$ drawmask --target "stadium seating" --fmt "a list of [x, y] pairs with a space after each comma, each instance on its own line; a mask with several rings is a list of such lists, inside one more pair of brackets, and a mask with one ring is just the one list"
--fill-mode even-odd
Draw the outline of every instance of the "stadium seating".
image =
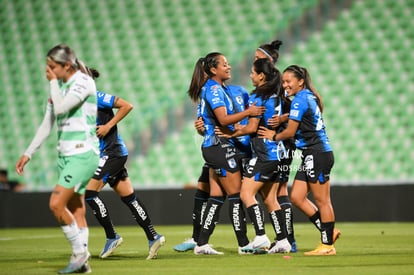
[[[300, 18], [305, 12], [319, 5], [319, 1], [260, 1], [252, 4], [247, 1], [195, 1], [191, 0], [153, 1], [118, 0], [96, 1], [14, 1], [0, 0], [0, 43], [1, 95], [7, 107], [0, 110], [0, 165], [12, 169], [16, 160], [30, 141], [42, 118], [48, 86], [44, 74], [45, 55], [47, 50], [61, 41], [72, 46], [80, 59], [101, 72], [101, 78], [97, 80], [98, 89], [124, 97], [134, 105], [134, 111], [119, 125], [126, 144], [137, 143], [142, 132], [153, 130], [161, 119], [171, 121], [170, 110], [183, 108], [188, 102], [186, 92], [195, 62], [200, 57], [211, 51], [220, 51], [226, 54], [234, 68], [251, 60], [252, 51], [258, 44], [272, 40], [273, 36]], [[281, 57], [279, 69], [295, 62], [309, 68], [313, 80], [323, 96], [326, 105], [325, 120], [335, 149], [336, 163], [332, 178], [337, 182], [383, 181], [402, 180], [414, 177], [406, 163], [414, 159], [411, 148], [414, 135], [409, 120], [413, 111], [414, 85], [411, 73], [414, 56], [412, 49], [414, 39], [412, 14], [413, 2], [408, 0], [388, 1], [354, 1], [350, 9], [341, 11], [337, 19], [326, 22], [320, 32], [314, 32], [306, 42], [298, 42], [291, 53]], [[165, 143], [151, 145], [146, 156], [142, 155], [137, 144], [128, 164], [132, 180], [137, 187], [178, 187], [187, 182], [195, 182], [203, 162], [198, 146], [187, 146], [194, 143], [194, 132], [191, 121], [186, 120], [184, 129], [169, 129], [175, 133], [167, 136]], [[46, 188], [55, 182], [55, 135], [52, 135], [33, 160], [24, 180], [34, 190]], [[192, 111], [185, 108], [183, 120], [192, 116]], [[233, 75], [236, 81], [246, 76]]]
[[[337, 184], [357, 184], [367, 182], [374, 182], [378, 184], [409, 181], [414, 177], [407, 164], [413, 161], [412, 144], [413, 130], [409, 126], [410, 115], [413, 111], [413, 99], [414, 86], [413, 79], [408, 76], [410, 69], [408, 64], [414, 60], [410, 48], [414, 40], [413, 30], [407, 28], [412, 20], [408, 12], [400, 12], [414, 9], [409, 1], [401, 1], [394, 3], [391, 9], [389, 1], [384, 1], [377, 5], [370, 5], [368, 1], [358, 1], [348, 10], [343, 11], [337, 20], [328, 22], [320, 32], [313, 34], [308, 42], [297, 44], [292, 54], [281, 57], [279, 67], [283, 68], [290, 64], [300, 64], [308, 68], [315, 84], [323, 96], [326, 107], [324, 116], [328, 132], [335, 150], [336, 163], [332, 175], [333, 182]], [[201, 167], [202, 161], [201, 157], [196, 163]], [[200, 171], [195, 169], [194, 180]], [[189, 167], [182, 159], [182, 167]]]

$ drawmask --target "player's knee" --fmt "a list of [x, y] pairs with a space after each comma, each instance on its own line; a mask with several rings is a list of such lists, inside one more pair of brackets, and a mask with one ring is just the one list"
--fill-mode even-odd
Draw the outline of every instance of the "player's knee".
[[50, 200], [49, 204], [49, 208], [51, 212], [55, 214], [55, 216], [60, 213], [65, 209], [65, 205], [61, 202], [57, 200]]
[[302, 204], [300, 203], [302, 203], [304, 199], [303, 197], [298, 195], [299, 194], [291, 193], [290, 196], [290, 200], [293, 205], [298, 206]]

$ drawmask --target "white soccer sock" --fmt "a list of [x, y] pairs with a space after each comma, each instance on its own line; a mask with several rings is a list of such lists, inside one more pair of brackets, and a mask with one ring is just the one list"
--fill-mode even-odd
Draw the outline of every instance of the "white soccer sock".
[[70, 243], [72, 247], [72, 250], [74, 254], [80, 254], [85, 252], [85, 248], [81, 240], [80, 233], [77, 225], [76, 222], [71, 223], [73, 224], [65, 225], [61, 226], [61, 227], [66, 238]]
[[84, 228], [79, 228], [80, 239], [82, 244], [83, 244], [86, 250], [88, 250], [88, 243], [89, 231], [88, 227], [82, 227]]

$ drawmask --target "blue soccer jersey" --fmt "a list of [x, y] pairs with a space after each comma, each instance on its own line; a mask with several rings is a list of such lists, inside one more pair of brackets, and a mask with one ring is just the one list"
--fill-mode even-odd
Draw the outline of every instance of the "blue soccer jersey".
[[[254, 156], [258, 157], [262, 161], [276, 160], [280, 160], [284, 157], [286, 153], [284, 145], [282, 141], [277, 142], [264, 138], [259, 138], [255, 132], [251, 137], [251, 142]], [[274, 115], [282, 115], [282, 101], [275, 94], [264, 100], [256, 94], [251, 94], [249, 101], [249, 105], [256, 103], [256, 106], [264, 106], [267, 110], [261, 115], [256, 117], [260, 119], [259, 126], [263, 126], [272, 129], [268, 124], [268, 120]]]
[[[214, 113], [214, 110], [219, 107], [224, 107], [227, 109], [227, 113], [230, 114], [236, 112], [235, 107], [231, 98], [229, 94], [229, 91], [225, 92], [228, 88], [211, 79], [208, 79], [203, 87], [201, 92], [200, 113], [202, 118], [203, 118], [205, 130], [204, 135], [204, 140], [201, 147], [208, 147], [213, 146], [219, 143], [220, 139], [226, 142], [234, 143], [231, 139], [226, 139], [220, 138], [216, 135], [214, 130], [215, 126], [220, 126], [220, 125]], [[228, 127], [232, 130], [234, 130], [234, 126], [230, 125], [226, 127]]]
[[[249, 95], [247, 91], [244, 87], [240, 86], [232, 85], [227, 85], [228, 91], [233, 102], [234, 109], [234, 113], [242, 112], [248, 107], [249, 99]], [[244, 135], [235, 138], [234, 140], [235, 146], [239, 148], [241, 151], [246, 153], [250, 155], [251, 154], [250, 135]], [[245, 117], [242, 121], [238, 122], [242, 125], [247, 125], [248, 121], [248, 117]]]
[[[100, 146], [100, 152], [101, 156], [108, 156], [112, 157], [117, 156], [128, 156], [128, 151], [126, 146], [118, 132], [117, 125], [114, 125], [105, 137], [99, 138]], [[114, 106], [115, 96], [99, 91], [97, 91], [98, 106], [97, 125], [104, 125], [114, 117], [113, 106]]]
[[296, 147], [303, 150], [306, 149], [312, 149], [324, 152], [332, 151], [332, 149], [328, 137], [326, 133], [322, 115], [315, 96], [310, 90], [304, 89], [296, 94], [292, 102], [289, 117], [291, 119], [300, 122], [298, 129], [295, 135], [296, 142]]

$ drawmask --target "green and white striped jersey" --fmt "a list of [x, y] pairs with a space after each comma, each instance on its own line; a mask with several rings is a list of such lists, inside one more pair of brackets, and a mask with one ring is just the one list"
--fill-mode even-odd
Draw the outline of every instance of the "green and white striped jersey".
[[[65, 83], [59, 82], [59, 86], [63, 99], [68, 96], [75, 96], [80, 99], [80, 103], [66, 112], [57, 114], [56, 117], [57, 121], [58, 139], [57, 149], [60, 155], [67, 156], [83, 153], [92, 150], [99, 154], [99, 141], [96, 135], [97, 98], [96, 97], [96, 86], [93, 79], [80, 71], [78, 71]], [[53, 106], [53, 102], [50, 102], [53, 112], [56, 113], [55, 106]]]

